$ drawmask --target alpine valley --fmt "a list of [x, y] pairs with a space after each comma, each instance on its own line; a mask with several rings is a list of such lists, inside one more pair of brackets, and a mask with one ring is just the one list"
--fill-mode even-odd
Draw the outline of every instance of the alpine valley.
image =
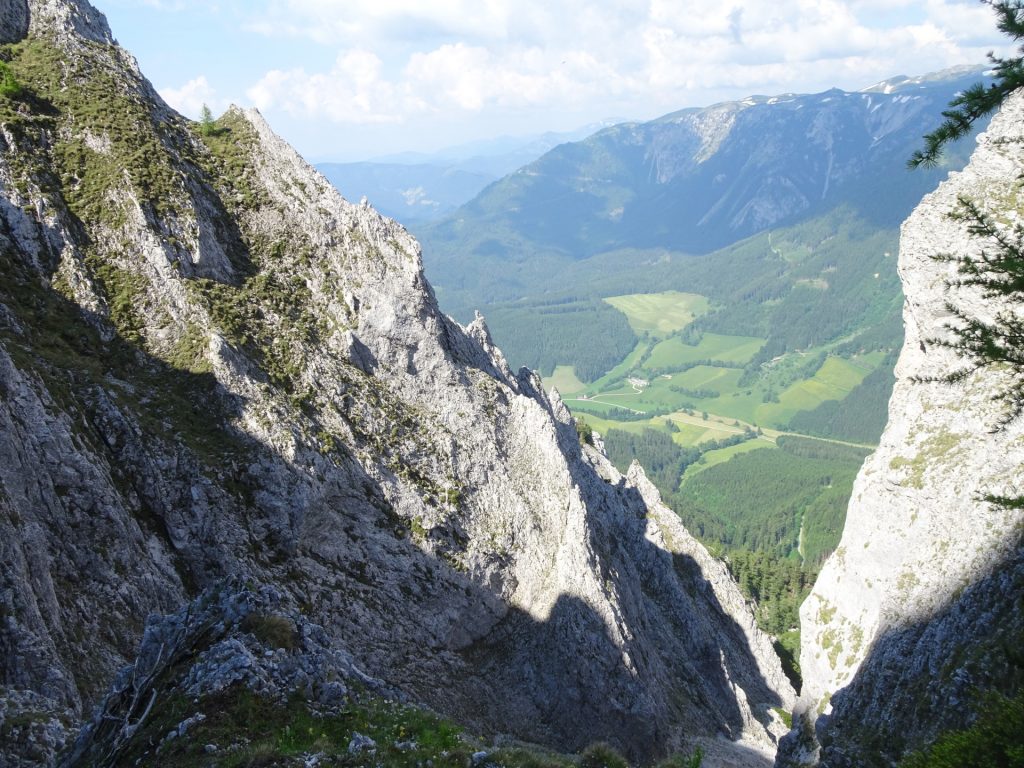
[[[1022, 511], [982, 499], [1021, 496], [1024, 443], [1019, 422], [992, 433], [1007, 372], [981, 367], [953, 386], [935, 378], [957, 362], [955, 349], [929, 347], [945, 330], [950, 302], [986, 317], [1018, 311], [955, 284], [945, 250], [975, 254], [989, 246], [952, 212], [966, 195], [1009, 231], [1020, 218], [1024, 100], [1011, 97], [966, 168], [922, 201], [904, 227], [899, 255], [907, 328], [887, 427], [856, 481], [846, 529], [802, 611], [804, 685], [799, 695], [733, 572], [694, 537], [638, 461], [616, 467], [598, 429], [576, 421], [559, 393], [526, 366], [513, 371], [479, 315], [460, 323], [440, 310], [414, 237], [365, 203], [350, 204], [254, 111], [232, 108], [214, 122], [193, 123], [168, 108], [87, 0], [4, 0], [0, 18], [0, 766], [622, 766], [666, 761], [666, 766], [893, 765], [955, 730], [1012, 718], [1021, 704]], [[653, 239], [629, 244], [593, 230], [611, 246], [589, 256], [566, 240], [551, 265], [528, 252], [509, 277], [649, 262], [677, 284], [587, 297], [595, 312], [621, 313], [634, 346], [626, 380], [674, 344], [697, 368], [731, 369], [749, 404], [771, 385], [781, 408], [741, 421], [809, 461], [839, 461], [806, 439], [767, 431], [788, 405], [784, 376], [825, 379], [840, 361], [861, 366], [861, 387], [898, 347], [896, 246], [879, 233], [937, 177], [889, 182], [830, 206], [833, 190], [868, 185], [846, 163], [865, 148], [833, 136], [824, 187], [769, 173], [792, 196], [706, 209], [683, 231], [656, 242], [654, 203], [611, 202], [609, 221], [644, 219]], [[871, 95], [814, 97], [827, 104], [878, 103], [873, 141], [885, 147], [893, 120], [926, 131], [954, 82], [887, 84]], [[714, 162], [749, 113], [777, 105], [757, 100], [723, 112], [688, 165], [665, 161], [657, 178], [732, 173]], [[812, 338], [787, 336], [781, 313], [791, 295], [834, 293], [854, 306]], [[758, 330], [741, 350], [735, 308], [698, 279], [717, 256], [737, 291], [761, 306]], [[822, 408], [816, 428], [834, 430], [827, 449], [858, 451], [861, 440], [840, 440], [842, 419]], [[731, 394], [663, 372], [694, 400], [724, 400]], [[848, 267], [829, 242], [862, 241], [865, 267]], [[581, 146], [641, 131], [634, 126], [610, 129]], [[478, 242], [494, 265], [516, 254]]]
[[823, 562], [838, 544], [855, 475], [882, 433], [904, 326], [900, 316], [903, 299], [897, 267], [898, 228], [924, 194], [968, 160], [969, 142], [952, 148], [939, 168], [908, 171], [906, 161], [955, 94], [985, 77], [983, 68], [964, 67], [924, 76], [893, 78], [858, 91], [762, 97], [673, 113], [649, 123], [612, 126], [580, 142], [565, 144], [491, 186], [443, 221], [416, 227], [427, 246], [427, 268], [444, 308], [460, 318], [483, 306], [498, 344], [513, 363], [538, 369], [576, 416], [602, 435], [609, 456], [622, 472], [636, 458], [691, 532], [727, 559], [746, 596], [756, 600], [761, 627], [779, 637], [787, 669], [798, 685], [798, 609]]

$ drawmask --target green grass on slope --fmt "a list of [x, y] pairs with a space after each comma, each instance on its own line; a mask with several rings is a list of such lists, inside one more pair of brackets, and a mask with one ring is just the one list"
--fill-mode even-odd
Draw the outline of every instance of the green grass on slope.
[[[226, 691], [194, 701], [178, 697], [162, 702], [122, 759], [123, 764], [133, 764], [138, 759], [170, 768], [189, 768], [211, 764], [206, 744], [215, 747], [215, 764], [224, 768], [240, 768], [252, 766], [303, 766], [307, 755], [320, 754], [334, 765], [416, 766], [429, 759], [437, 766], [461, 767], [468, 761], [475, 747], [463, 737], [461, 729], [428, 711], [369, 697], [349, 704], [338, 714], [321, 717], [314, 715], [304, 701], [297, 696], [285, 703], [271, 702], [239, 686]], [[199, 709], [206, 717], [190, 729], [187, 737], [160, 744], [162, 736]], [[373, 753], [348, 751], [348, 746], [356, 732], [373, 740], [377, 746]], [[149, 747], [147, 734], [158, 747]]]
[[687, 344], [679, 337], [671, 337], [654, 347], [645, 365], [646, 369], [665, 370], [678, 369], [678, 366], [705, 360], [742, 364], [747, 362], [760, 350], [766, 340], [758, 337], [734, 336], [706, 333], [696, 345]]
[[[631, 764], [612, 747], [598, 741], [576, 755], [562, 754], [530, 744], [516, 743], [497, 746], [470, 734], [453, 722], [422, 708], [397, 703], [370, 695], [353, 696], [341, 709], [325, 714], [315, 713], [300, 695], [283, 702], [273, 702], [237, 685], [222, 692], [193, 700], [176, 695], [161, 700], [120, 756], [118, 764], [194, 768], [215, 765], [221, 768], [299, 768], [313, 764], [310, 758], [315, 755], [317, 764], [353, 768], [465, 768], [478, 762], [473, 756], [480, 752], [487, 752], [486, 764], [511, 768], [629, 768]], [[676, 755], [657, 764], [664, 768], [700, 768], [700, 752]], [[167, 733], [198, 712], [205, 717], [192, 725], [186, 738], [164, 739]], [[349, 749], [358, 736], [370, 739], [374, 746]]]
[[552, 375], [544, 378], [544, 384], [547, 389], [556, 388], [563, 397], [570, 396], [582, 391], [586, 388], [586, 384], [579, 380], [575, 373], [573, 366], [562, 365], [556, 367]]
[[[883, 355], [877, 352], [846, 359], [823, 354], [791, 355], [763, 373], [759, 380], [744, 385], [744, 372], [738, 368], [678, 361], [661, 368], [650, 364], [670, 361], [678, 340], [674, 337], [654, 347], [635, 350], [624, 364], [586, 388], [587, 403], [575, 399], [569, 403], [571, 409], [615, 418], [609, 411], [613, 407], [639, 412], [649, 418], [687, 409], [713, 414], [730, 421], [735, 420], [786, 431], [792, 418], [801, 411], [811, 411], [827, 401], [843, 401], [882, 361]], [[737, 357], [752, 353], [759, 342], [755, 339], [740, 337], [713, 337], [707, 344], [715, 346], [720, 354]]]
[[1024, 693], [1018, 693], [1014, 699], [994, 694], [989, 696], [976, 721], [970, 727], [944, 733], [929, 747], [906, 757], [899, 764], [899, 768], [1024, 768]]
[[870, 359], [859, 363], [836, 357], [829, 357], [818, 371], [809, 379], [797, 381], [780, 394], [778, 404], [768, 404], [757, 410], [760, 422], [780, 427], [785, 427], [798, 412], [811, 410], [830, 400], [841, 401], [854, 390], [872, 370]]
[[875, 370], [867, 376], [844, 399], [828, 399], [812, 410], [794, 414], [790, 421], [790, 429], [802, 433], [857, 442], [874, 443], [880, 438], [887, 419], [887, 406], [893, 384], [893, 372], [896, 356], [895, 351], [887, 356]]
[[764, 439], [757, 439], [726, 448], [707, 452], [703, 455], [701, 460], [687, 468], [681, 479], [680, 488], [685, 487], [686, 482], [698, 474], [712, 468], [729, 461], [735, 456], [755, 450], [774, 448], [774, 443]]
[[656, 335], [663, 335], [682, 329], [688, 325], [697, 317], [706, 313], [710, 306], [706, 297], [696, 294], [668, 291], [660, 293], [636, 294], [609, 297], [604, 300], [626, 315], [632, 328], [638, 333], [651, 332]]

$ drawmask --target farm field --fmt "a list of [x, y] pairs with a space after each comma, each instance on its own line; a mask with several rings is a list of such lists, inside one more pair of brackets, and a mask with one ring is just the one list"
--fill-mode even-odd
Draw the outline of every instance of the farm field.
[[646, 332], [659, 335], [667, 334], [683, 329], [697, 317], [706, 313], [710, 307], [710, 302], [705, 296], [674, 291], [651, 294], [634, 294], [610, 297], [603, 300], [625, 314], [631, 327], [639, 334]]
[[[814, 568], [834, 545], [854, 477], [868, 445], [802, 433], [789, 425], [797, 414], [808, 415], [825, 404], [841, 403], [886, 362], [886, 351], [851, 351], [843, 339], [810, 349], [791, 351], [770, 358], [763, 351], [768, 339], [757, 336], [696, 331], [688, 325], [714, 307], [698, 295], [668, 292], [612, 297], [605, 300], [625, 314], [639, 341], [628, 355], [603, 376], [588, 385], [565, 366], [558, 366], [545, 383], [557, 387], [574, 415], [604, 437], [608, 452], [624, 471], [626, 462], [638, 457], [665, 498], [697, 535], [732, 548], [765, 550]], [[767, 484], [765, 520], [750, 511], [750, 477]], [[813, 545], [797, 551], [800, 530], [805, 530]], [[770, 545], [772, 531], [786, 531], [784, 539]], [[831, 472], [838, 484], [820, 484]], [[800, 250], [788, 252], [799, 261]]]
[[673, 291], [655, 294], [635, 294], [605, 299], [625, 314], [632, 328], [647, 333], [617, 366], [588, 386], [561, 365], [544, 383], [557, 387], [572, 409], [610, 421], [636, 423], [644, 414], [653, 417], [688, 411], [707, 413], [726, 421], [738, 421], [758, 427], [786, 430], [792, 417], [801, 411], [811, 411], [828, 401], [842, 401], [881, 364], [885, 354], [880, 351], [844, 357], [832, 353], [836, 344], [781, 355], [749, 371], [751, 363], [767, 340], [756, 336], [703, 333], [695, 339], [684, 334], [688, 324], [711, 306], [705, 297]]
[[757, 450], [772, 448], [775, 442], [767, 438], [746, 441], [737, 445], [704, 453], [700, 462], [690, 465], [683, 474], [680, 483], [680, 488], [685, 487], [686, 482], [702, 472], [729, 461], [735, 456]]
[[[577, 408], [574, 412], [576, 417], [590, 425], [594, 430], [603, 435], [613, 429], [638, 434], [646, 430], [668, 431], [667, 422], [672, 422], [674, 429], [670, 431], [673, 442], [683, 447], [692, 447], [713, 441], [725, 439], [743, 433], [743, 429], [734, 427], [731, 423], [709, 417], [707, 421], [702, 420], [700, 416], [693, 418], [682, 412], [646, 419], [627, 421], [605, 417], [599, 414]], [[570, 409], [580, 403], [569, 402]]]
[[661, 342], [654, 347], [647, 362], [649, 368], [657, 369], [704, 360], [715, 360], [728, 363], [746, 363], [756, 354], [765, 343], [765, 339], [757, 337], [729, 336], [711, 333], [705, 333], [697, 345], [687, 345], [678, 337], [673, 337]]
[[[731, 366], [732, 361], [723, 360], [729, 367], [715, 366], [715, 360], [679, 371], [654, 375], [642, 366], [634, 365], [627, 371], [620, 365], [615, 372], [589, 386], [572, 383], [572, 388], [563, 390], [558, 381], [568, 382], [564, 371], [560, 372], [561, 379], [551, 377], [545, 383], [558, 387], [571, 409], [615, 419], [614, 409], [628, 410], [634, 416], [649, 414], [653, 417], [688, 410], [708, 413], [730, 421], [737, 420], [755, 426], [786, 430], [791, 418], [800, 411], [809, 411], [830, 400], [841, 401], [878, 367], [885, 355], [877, 352], [846, 359], [818, 350], [816, 355], [808, 355], [813, 364], [820, 360], [820, 365], [805, 378], [794, 379], [794, 371], [765, 372], [758, 382], [744, 382], [744, 369]], [[732, 346], [725, 346], [726, 337], [721, 337], [713, 342], [728, 355], [736, 356], [747, 353], [753, 344], [748, 337], [731, 337]], [[693, 360], [684, 361], [656, 368], [684, 367]], [[640, 358], [635, 349], [627, 362]], [[797, 363], [806, 358], [797, 355]]]
[[553, 387], [557, 388], [560, 394], [564, 397], [571, 396], [586, 389], [586, 385], [576, 377], [573, 366], [560, 365], [556, 367], [552, 376], [545, 378], [544, 383], [546, 389]]

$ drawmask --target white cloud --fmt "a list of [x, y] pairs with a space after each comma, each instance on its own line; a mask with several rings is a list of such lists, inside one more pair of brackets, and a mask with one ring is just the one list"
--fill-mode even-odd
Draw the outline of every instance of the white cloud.
[[158, 89], [160, 94], [169, 105], [182, 114], [194, 118], [198, 118], [203, 105], [207, 104], [212, 108], [219, 106], [216, 94], [205, 76], [200, 76], [189, 81], [179, 88], [171, 88], [167, 87]]
[[460, 44], [446, 45], [425, 54], [414, 54], [402, 74], [415, 91], [432, 95], [431, 101], [439, 108], [453, 107], [467, 111], [478, 111], [489, 106], [522, 107], [577, 103], [596, 96], [598, 90], [607, 96], [623, 89], [625, 83], [614, 69], [599, 62], [587, 51], [548, 52], [536, 47], [510, 49], [498, 54], [481, 47], [472, 47]]
[[914, 74], [955, 64], [984, 61], [984, 53], [1000, 41], [990, 9], [972, 0], [778, 0], [772, 4], [714, 0], [568, 0], [555, 4], [542, 0], [342, 0], [273, 0], [249, 25], [270, 36], [304, 37], [342, 51], [328, 70], [311, 73], [302, 68], [269, 71], [248, 93], [258, 107], [342, 123], [404, 122], [426, 113], [477, 113], [491, 109], [590, 107], [606, 111], [673, 109], [720, 97], [839, 86], [860, 87], [900, 72]]
[[246, 92], [256, 106], [262, 110], [279, 109], [300, 117], [325, 117], [337, 123], [373, 123], [396, 122], [425, 108], [424, 103], [403, 85], [389, 82], [381, 77], [382, 61], [374, 54], [365, 50], [356, 49], [340, 53], [330, 71], [311, 74], [300, 68], [286, 71], [272, 70]]
[[206, 12], [218, 10], [218, 3], [200, 2], [196, 0], [108, 0], [108, 3], [104, 3], [104, 7], [110, 6], [121, 7], [136, 5], [142, 5], [159, 11], [178, 12], [189, 10], [195, 10], [201, 7]]

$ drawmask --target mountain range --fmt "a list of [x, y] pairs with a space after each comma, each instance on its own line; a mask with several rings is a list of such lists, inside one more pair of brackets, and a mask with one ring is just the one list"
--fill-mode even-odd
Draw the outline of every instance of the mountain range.
[[[579, 142], [563, 144], [493, 184], [442, 221], [413, 227], [426, 248], [428, 273], [441, 292], [443, 305], [458, 316], [496, 301], [509, 301], [546, 292], [562, 268], [626, 249], [637, 251], [665, 250], [686, 255], [707, 254], [763, 231], [807, 221], [843, 206], [877, 229], [895, 229], [925, 193], [933, 188], [947, 171], [967, 161], [961, 149], [949, 156], [946, 168], [905, 173], [906, 160], [954, 94], [980, 79], [984, 68], [966, 67], [929, 76], [895, 78], [855, 93], [834, 90], [812, 95], [755, 96], [744, 100], [676, 112], [646, 123], [626, 123], [609, 127]], [[584, 291], [588, 281], [576, 279], [573, 285]]]
[[354, 201], [365, 197], [376, 209], [408, 226], [438, 219], [472, 199], [489, 184], [531, 162], [561, 143], [578, 140], [609, 124], [607, 121], [570, 131], [515, 137], [504, 137], [454, 146], [429, 153], [409, 152], [375, 158], [369, 161], [344, 163], [322, 162], [315, 167], [342, 192]]
[[668, 765], [743, 768], [778, 766], [891, 766], [967, 729], [1009, 724], [1021, 691], [1021, 509], [985, 503], [983, 494], [1019, 495], [1024, 459], [1021, 422], [990, 432], [1006, 372], [981, 366], [954, 387], [938, 378], [962, 361], [940, 342], [952, 303], [972, 315], [1019, 310], [951, 281], [944, 249], [972, 255], [993, 246], [952, 214], [962, 193], [1006, 221], [1020, 219], [1024, 102], [1012, 98], [965, 171], [920, 204], [902, 233], [907, 336], [883, 444], [862, 472], [844, 539], [803, 611], [807, 683], [798, 701], [778, 655], [727, 566], [691, 535], [637, 462], [621, 473], [607, 458], [600, 435], [584, 428], [534, 371], [511, 369], [480, 316], [462, 325], [443, 312], [424, 273], [419, 243], [366, 203], [350, 204], [255, 112], [232, 107], [210, 125], [191, 122], [167, 107], [88, 0], [12, 0], [0, 11], [0, 271], [0, 761], [6, 766], [401, 766], [616, 767], [668, 758]]

